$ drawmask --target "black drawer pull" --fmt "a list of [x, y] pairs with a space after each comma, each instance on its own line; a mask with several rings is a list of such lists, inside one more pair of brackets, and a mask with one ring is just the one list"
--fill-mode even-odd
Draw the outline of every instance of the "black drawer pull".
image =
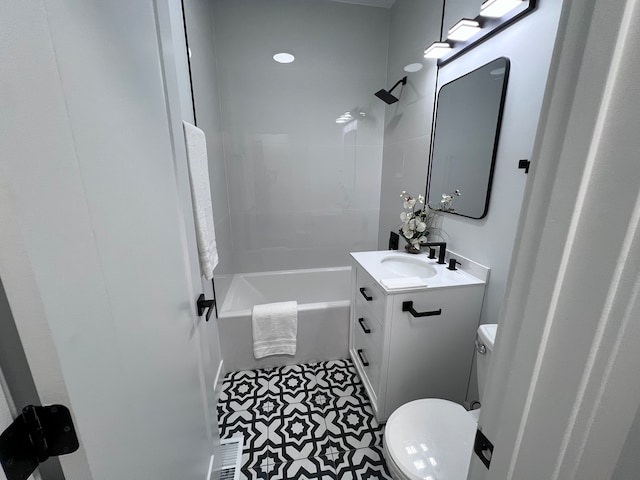
[[417, 317], [421, 317], [441, 315], [442, 309], [432, 311], [420, 312], [416, 311], [413, 307], [413, 301], [406, 301], [402, 303], [402, 311], [411, 313], [412, 316]]
[[367, 295], [365, 291], [365, 287], [361, 287], [359, 290], [360, 292], [367, 301], [372, 301], [373, 299], [373, 297]]
[[370, 334], [371, 332], [371, 330], [366, 326], [364, 322], [364, 318], [359, 318], [358, 321], [361, 327], [365, 334]]
[[359, 357], [362, 364], [362, 365], [366, 367], [369, 366], [369, 362], [365, 360], [364, 356], [363, 355], [363, 349], [358, 349], [357, 351], [358, 357]]

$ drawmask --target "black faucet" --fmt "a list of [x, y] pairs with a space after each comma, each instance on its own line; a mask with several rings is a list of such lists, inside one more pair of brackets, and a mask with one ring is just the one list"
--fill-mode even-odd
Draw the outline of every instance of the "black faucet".
[[430, 247], [439, 247], [438, 258], [437, 263], [440, 264], [445, 264], [446, 247], [446, 243], [444, 242], [430, 242], [426, 243], [420, 245]]

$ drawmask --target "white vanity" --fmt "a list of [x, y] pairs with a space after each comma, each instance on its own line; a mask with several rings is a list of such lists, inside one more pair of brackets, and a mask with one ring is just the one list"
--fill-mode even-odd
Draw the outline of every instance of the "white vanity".
[[[412, 400], [431, 397], [451, 400], [460, 403], [464, 402], [474, 353], [473, 347], [480, 316], [489, 269], [452, 252], [447, 252], [447, 264], [439, 265], [425, 254], [414, 255], [392, 251], [352, 253], [351, 314], [349, 347], [351, 357], [366, 388], [378, 421], [385, 421], [396, 408]], [[461, 264], [456, 271], [447, 269], [449, 257], [457, 259]], [[398, 280], [413, 277], [415, 286], [397, 286]]]

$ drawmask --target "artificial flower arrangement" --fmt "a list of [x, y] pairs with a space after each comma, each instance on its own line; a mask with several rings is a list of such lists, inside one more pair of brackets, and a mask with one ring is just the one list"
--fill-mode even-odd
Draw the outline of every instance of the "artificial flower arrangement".
[[435, 229], [435, 225], [438, 215], [442, 212], [450, 212], [454, 211], [451, 205], [455, 197], [460, 196], [460, 191], [458, 190], [449, 194], [443, 194], [439, 209], [432, 209], [425, 202], [425, 198], [422, 194], [415, 199], [404, 190], [400, 196], [402, 200], [404, 209], [400, 216], [402, 223], [398, 233], [407, 241], [406, 250], [410, 253], [418, 253], [422, 245], [427, 244], [427, 238], [431, 232]]

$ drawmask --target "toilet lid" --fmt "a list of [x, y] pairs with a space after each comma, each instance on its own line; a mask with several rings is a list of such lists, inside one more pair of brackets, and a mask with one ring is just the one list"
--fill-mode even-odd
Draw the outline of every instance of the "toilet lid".
[[386, 422], [384, 443], [388, 454], [407, 479], [418, 480], [459, 480], [466, 479], [477, 425], [476, 421], [462, 406], [446, 400], [438, 399], [421, 399], [404, 405], [396, 410]]

